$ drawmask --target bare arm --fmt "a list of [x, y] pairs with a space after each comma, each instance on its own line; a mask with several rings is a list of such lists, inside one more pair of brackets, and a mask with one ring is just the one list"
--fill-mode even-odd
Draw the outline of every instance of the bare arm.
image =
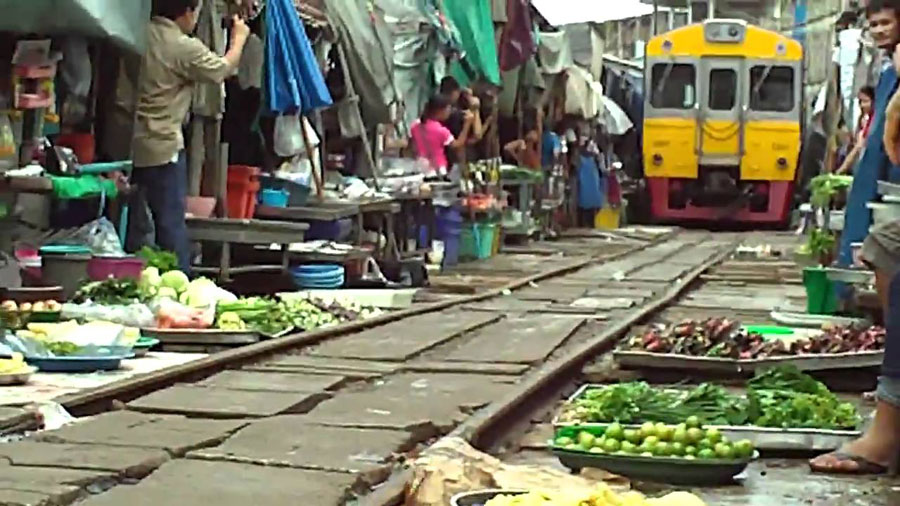
[[459, 136], [456, 138], [454, 140], [450, 145], [453, 149], [458, 149], [466, 146], [473, 123], [474, 119], [471, 113], [467, 112], [465, 117], [464, 124]]
[[244, 21], [234, 15], [234, 23], [231, 33], [231, 44], [229, 49], [223, 57], [208, 49], [201, 41], [194, 39], [188, 39], [183, 48], [181, 60], [186, 77], [194, 82], [218, 84], [224, 82], [234, 71], [240, 63], [243, 50], [249, 35], [249, 29]]
[[850, 173], [852, 168], [856, 163], [863, 148], [863, 143], [857, 143], [848, 154], [841, 166], [834, 172], [837, 174], [846, 174]]

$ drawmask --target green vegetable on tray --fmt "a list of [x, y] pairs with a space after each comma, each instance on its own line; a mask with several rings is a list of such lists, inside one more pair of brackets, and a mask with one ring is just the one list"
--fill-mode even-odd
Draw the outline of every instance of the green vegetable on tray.
[[240, 325], [238, 321], [244, 324], [246, 328], [267, 335], [276, 335], [291, 329], [296, 329], [301, 331], [312, 330], [350, 320], [359, 317], [359, 313], [346, 312], [343, 319], [324, 306], [309, 300], [282, 301], [261, 297], [241, 298], [234, 302], [219, 303], [217, 307], [217, 327], [226, 330], [236, 330]]
[[74, 343], [62, 341], [58, 341], [56, 342], [46, 342], [42, 344], [47, 350], [55, 356], [61, 357], [73, 355], [79, 351], [80, 347]]
[[114, 305], [126, 305], [143, 300], [145, 295], [140, 288], [138, 282], [132, 279], [117, 279], [111, 278], [106, 280], [88, 283], [82, 286], [74, 295], [72, 301], [76, 303], [84, 303], [90, 301], [97, 304]]
[[636, 428], [628, 428], [615, 422], [604, 428], [563, 428], [558, 431], [552, 445], [561, 450], [599, 454], [683, 459], [688, 460], [745, 460], [753, 457], [755, 450], [753, 443], [749, 439], [731, 443], [716, 427], [704, 428], [697, 416], [691, 416], [676, 425], [647, 422]]
[[151, 267], [155, 268], [160, 272], [167, 272], [176, 270], [179, 268], [177, 256], [172, 252], [160, 250], [149, 246], [144, 246], [136, 255], [146, 261], [146, 267]]
[[676, 423], [693, 415], [707, 425], [750, 425], [767, 427], [841, 430], [856, 429], [860, 423], [860, 417], [855, 405], [841, 401], [821, 383], [792, 366], [783, 366], [760, 372], [749, 382], [746, 396], [733, 395], [720, 386], [706, 383], [689, 390], [653, 387], [643, 382], [624, 383], [589, 389], [564, 407], [559, 420], [565, 423], [612, 423], [636, 424], [649, 422]]

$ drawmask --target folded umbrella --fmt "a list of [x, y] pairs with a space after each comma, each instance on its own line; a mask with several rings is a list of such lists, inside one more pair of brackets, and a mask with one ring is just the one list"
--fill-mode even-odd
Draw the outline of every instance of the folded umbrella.
[[269, 110], [276, 113], [292, 113], [298, 111], [305, 113], [321, 107], [327, 107], [333, 103], [310, 43], [292, 0], [269, 0], [267, 4], [266, 25], [266, 104]]

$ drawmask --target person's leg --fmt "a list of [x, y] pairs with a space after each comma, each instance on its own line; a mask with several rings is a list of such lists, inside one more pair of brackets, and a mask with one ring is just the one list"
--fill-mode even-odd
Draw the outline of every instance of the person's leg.
[[896, 264], [887, 260], [888, 250], [879, 247], [879, 238], [884, 239], [883, 229], [881, 234], [877, 231], [867, 238], [862, 250], [867, 262], [875, 267], [876, 282], [879, 298], [885, 306], [885, 319], [887, 330], [882, 375], [878, 380], [878, 388], [876, 395], [878, 402], [872, 424], [860, 438], [846, 445], [838, 451], [818, 457], [810, 461], [810, 466], [815, 472], [850, 474], [882, 474], [897, 463], [897, 459], [900, 454], [900, 274], [896, 274]]
[[190, 272], [190, 256], [188, 236], [185, 222], [186, 177], [186, 166], [184, 153], [181, 153], [177, 162], [154, 168], [156, 178], [146, 181], [148, 204], [151, 210], [156, 229], [156, 241], [158, 246], [163, 249], [174, 252], [178, 257], [180, 269], [186, 272]]

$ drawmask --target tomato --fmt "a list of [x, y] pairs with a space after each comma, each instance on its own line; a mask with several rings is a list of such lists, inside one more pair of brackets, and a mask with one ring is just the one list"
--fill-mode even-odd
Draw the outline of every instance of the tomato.
[[754, 452], [754, 446], [752, 442], [748, 440], [743, 440], [735, 443], [733, 447], [736, 457], [741, 458], [748, 458], [753, 456]]
[[578, 444], [587, 450], [594, 446], [596, 439], [594, 435], [588, 432], [580, 432], [578, 435]]
[[613, 423], [606, 428], [604, 435], [606, 438], [620, 441], [624, 439], [624, 430], [622, 426], [618, 423]]
[[707, 460], [711, 460], [717, 458], [715, 453], [712, 449], [706, 448], [699, 451], [696, 458]]
[[721, 459], [728, 460], [733, 460], [735, 457], [735, 453], [733, 449], [730, 445], [723, 443], [716, 444], [714, 449], [717, 457]]
[[609, 453], [615, 453], [621, 449], [621, 445], [619, 441], [615, 439], [607, 439], [604, 443], [603, 450]]
[[624, 439], [634, 445], [639, 445], [642, 439], [641, 434], [638, 430], [629, 429], [623, 430]]
[[714, 444], [721, 442], [723, 438], [721, 432], [715, 428], [711, 428], [706, 431], [706, 439], [710, 440]]
[[685, 422], [687, 428], [701, 428], [701, 422], [698, 416], [690, 416]]
[[696, 428], [690, 428], [687, 430], [688, 442], [695, 445], [699, 443], [704, 437], [704, 433], [701, 429], [694, 427]]

